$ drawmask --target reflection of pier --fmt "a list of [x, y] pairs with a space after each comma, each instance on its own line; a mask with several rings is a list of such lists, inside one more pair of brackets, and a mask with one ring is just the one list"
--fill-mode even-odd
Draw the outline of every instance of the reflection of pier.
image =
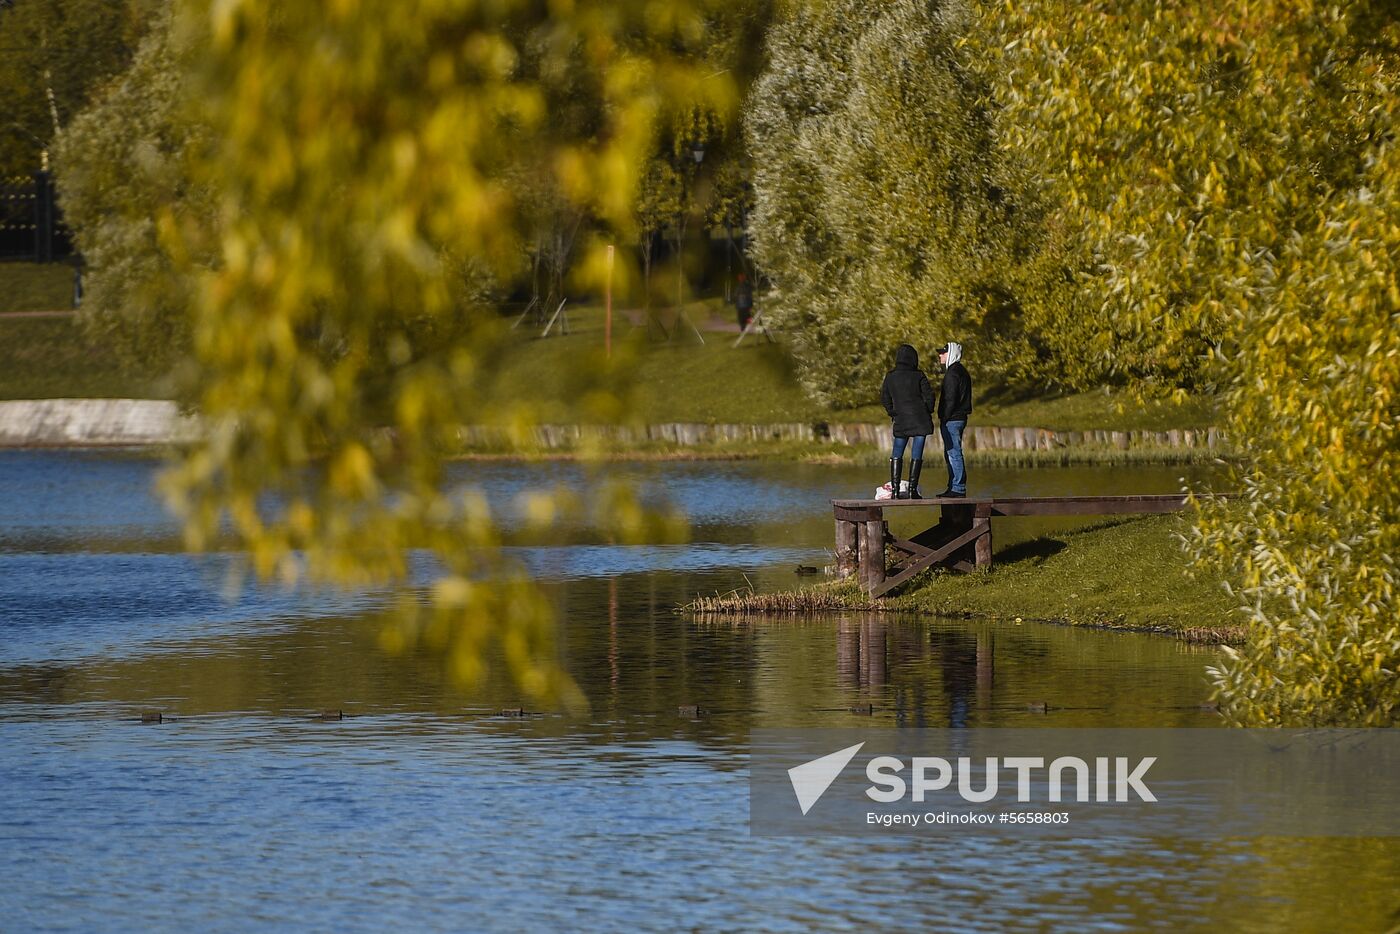
[[[842, 686], [857, 693], [865, 702], [891, 684], [891, 668], [899, 669], [907, 661], [933, 661], [940, 674], [950, 727], [966, 727], [973, 709], [990, 707], [994, 677], [994, 638], [991, 632], [972, 633], [954, 630], [929, 631], [926, 646], [920, 638], [900, 638], [901, 634], [910, 635], [915, 630], [886, 622], [885, 618], [873, 613], [854, 617], [843, 617], [838, 621], [837, 642], [837, 676]], [[918, 725], [926, 725], [927, 707], [922, 684], [913, 685], [913, 697], [898, 688], [910, 686], [896, 684], [897, 706]], [[916, 665], [915, 670], [926, 671], [926, 665]]]
[[888, 681], [887, 632], [886, 622], [874, 614], [867, 614], [857, 620], [843, 617], [838, 621], [837, 652], [837, 667], [838, 679], [844, 686], [860, 690], [883, 687]]
[[[881, 597], [927, 568], [943, 566], [964, 572], [992, 564], [992, 518], [1010, 516], [1054, 516], [1170, 513], [1184, 509], [1189, 502], [1186, 494], [1147, 495], [966, 498], [934, 498], [914, 500], [832, 500], [835, 519], [837, 571], [841, 579], [856, 575], [872, 596]], [[941, 513], [939, 522], [907, 540], [890, 535], [884, 510], [938, 507]], [[902, 566], [893, 576], [886, 576], [886, 545], [903, 556]]]

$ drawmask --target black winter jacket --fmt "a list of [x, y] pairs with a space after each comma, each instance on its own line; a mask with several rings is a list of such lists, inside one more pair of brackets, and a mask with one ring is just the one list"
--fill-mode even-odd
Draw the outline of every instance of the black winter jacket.
[[908, 344], [899, 346], [896, 355], [896, 368], [887, 374], [881, 390], [882, 404], [893, 421], [893, 433], [895, 437], [920, 437], [934, 433], [931, 416], [935, 403], [933, 390], [926, 376], [918, 367], [918, 352]]
[[970, 377], [962, 363], [958, 361], [948, 366], [943, 378], [938, 407], [938, 415], [940, 422], [965, 421], [972, 412], [972, 386]]

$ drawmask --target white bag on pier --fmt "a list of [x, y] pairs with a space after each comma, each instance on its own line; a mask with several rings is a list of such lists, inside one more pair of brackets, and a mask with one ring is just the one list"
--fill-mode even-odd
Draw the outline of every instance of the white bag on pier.
[[[874, 499], [879, 500], [894, 499], [891, 483], [887, 482], [877, 488]], [[901, 493], [907, 494], [909, 490], [909, 480], [900, 480], [900, 489]]]

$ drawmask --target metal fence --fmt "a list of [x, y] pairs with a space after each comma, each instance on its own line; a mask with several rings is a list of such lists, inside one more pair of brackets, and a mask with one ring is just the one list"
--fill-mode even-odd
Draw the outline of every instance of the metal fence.
[[72, 253], [70, 233], [62, 223], [56, 202], [54, 181], [50, 173], [41, 171], [29, 177], [20, 176], [0, 179], [0, 259], [27, 260], [43, 263], [65, 258]]

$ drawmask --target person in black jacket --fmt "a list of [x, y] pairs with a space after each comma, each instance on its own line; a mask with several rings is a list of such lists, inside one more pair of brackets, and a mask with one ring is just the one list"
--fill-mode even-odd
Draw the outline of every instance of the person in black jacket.
[[896, 351], [896, 366], [886, 375], [881, 392], [882, 404], [892, 420], [893, 448], [890, 461], [891, 489], [895, 498], [903, 498], [900, 490], [904, 451], [909, 446], [911, 457], [908, 498], [919, 499], [918, 484], [926, 435], [933, 433], [931, 415], [935, 402], [932, 388], [925, 374], [919, 369], [917, 350], [905, 343]]
[[972, 409], [972, 384], [969, 374], [961, 361], [962, 347], [960, 343], [950, 342], [938, 351], [940, 363], [946, 366], [943, 378], [938, 407], [940, 430], [948, 471], [948, 488], [938, 495], [942, 497], [962, 497], [966, 495], [966, 472], [962, 449], [963, 434]]

